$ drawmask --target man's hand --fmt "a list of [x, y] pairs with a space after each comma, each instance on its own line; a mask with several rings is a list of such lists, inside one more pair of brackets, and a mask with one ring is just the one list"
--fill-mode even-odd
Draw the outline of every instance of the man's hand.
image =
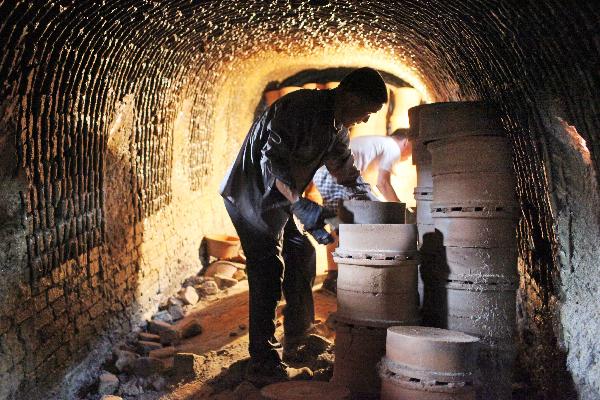
[[378, 180], [377, 187], [387, 201], [396, 202], [401, 202], [397, 195], [391, 183], [391, 172], [386, 170], [380, 170], [378, 174]]
[[316, 203], [303, 197], [291, 205], [291, 210], [292, 212], [304, 226], [305, 230], [311, 230], [323, 228], [325, 224], [325, 218], [329, 218], [335, 216], [333, 213]]
[[308, 231], [315, 239], [319, 244], [326, 245], [334, 242], [335, 240], [332, 235], [329, 234], [325, 229], [321, 228], [320, 229], [310, 230]]
[[297, 202], [293, 203], [291, 207], [292, 212], [304, 226], [305, 229], [321, 244], [326, 244], [330, 243], [334, 240], [324, 228], [325, 224], [325, 218], [329, 218], [335, 216], [335, 214], [316, 203], [306, 198], [300, 198]]

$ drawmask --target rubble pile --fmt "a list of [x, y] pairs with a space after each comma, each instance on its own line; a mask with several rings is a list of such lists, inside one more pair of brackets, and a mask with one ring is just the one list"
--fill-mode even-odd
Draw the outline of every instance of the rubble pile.
[[[151, 400], [160, 398], [169, 381], [190, 377], [189, 370], [197, 368], [198, 360], [204, 361], [203, 356], [178, 352], [178, 346], [183, 340], [202, 334], [202, 323], [196, 318], [186, 317], [196, 307], [200, 307], [202, 303], [217, 299], [220, 293], [226, 294], [227, 289], [231, 288], [241, 281], [246, 279], [244, 257], [240, 252], [239, 241], [237, 247], [225, 254], [227, 259], [219, 258], [220, 253], [210, 252], [210, 247], [205, 259], [209, 261], [200, 273], [187, 277], [182, 283], [181, 289], [176, 294], [161, 302], [156, 313], [137, 330], [129, 334], [125, 340], [114, 346], [111, 358], [105, 362], [96, 381], [84, 390], [83, 398], [87, 400], [109, 400], [130, 399]], [[240, 324], [240, 330], [245, 330], [245, 326]]]

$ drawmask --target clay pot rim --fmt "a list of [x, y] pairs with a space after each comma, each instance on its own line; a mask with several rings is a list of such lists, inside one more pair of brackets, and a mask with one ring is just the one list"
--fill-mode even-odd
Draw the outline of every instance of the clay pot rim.
[[479, 175], [495, 175], [506, 176], [510, 179], [506, 179], [505, 182], [512, 183], [515, 179], [512, 169], [501, 170], [497, 169], [492, 169], [495, 167], [490, 167], [489, 169], [467, 170], [455, 170], [445, 171], [432, 170], [432, 178], [441, 177], [446, 178], [454, 176], [462, 178], [475, 178]]
[[338, 225], [341, 227], [343, 226], [346, 227], [356, 227], [356, 229], [359, 229], [373, 227], [373, 229], [378, 229], [390, 227], [399, 227], [399, 229], [403, 229], [403, 227], [408, 227], [416, 225], [414, 224], [408, 224], [404, 223], [402, 224], [388, 223], [380, 224], [371, 223], [367, 224], [353, 223], [343, 223]]
[[447, 140], [459, 138], [464, 137], [470, 137], [479, 136], [492, 137], [496, 136], [501, 137], [506, 137], [504, 131], [500, 125], [498, 128], [486, 128], [466, 130], [461, 129], [460, 131], [441, 131], [429, 134], [430, 135], [420, 136], [420, 142], [426, 146], [428, 146], [432, 143], [437, 142], [444, 142]]
[[459, 281], [445, 280], [445, 281], [434, 279], [426, 280], [425, 284], [434, 287], [438, 287], [455, 290], [460, 290], [478, 292], [506, 292], [515, 291], [518, 287], [518, 282], [514, 283], [500, 283], [496, 282], [488, 283], [480, 283], [464, 281]]
[[521, 208], [518, 202], [511, 200], [506, 201], [502, 200], [495, 200], [476, 199], [472, 200], [449, 201], [437, 200], [432, 201], [432, 208], [441, 209], [443, 210], [451, 208], [459, 208], [463, 209], [467, 208], [481, 208], [492, 211], [504, 211], [519, 212]]
[[433, 327], [418, 326], [392, 326], [387, 329], [388, 335], [390, 334], [406, 337], [412, 339], [416, 338], [423, 339], [428, 342], [461, 343], [475, 343], [479, 342], [479, 338], [459, 331], [450, 330], [441, 328]]
[[401, 268], [403, 267], [407, 268], [416, 267], [421, 262], [417, 258], [417, 253], [415, 252], [412, 259], [408, 259], [404, 258], [402, 259], [382, 260], [363, 258], [341, 257], [337, 254], [333, 252], [333, 260], [336, 264], [343, 265], [360, 265], [364, 267], [373, 268], [382, 267], [397, 266]]
[[460, 218], [483, 219], [517, 219], [520, 214], [520, 208], [516, 205], [508, 205], [495, 202], [473, 201], [472, 202], [450, 203], [432, 202], [430, 209], [432, 218]]
[[[502, 135], [464, 135], [459, 136], [454, 136], [445, 138], [442, 140], [438, 140], [431, 142], [427, 144], [427, 150], [433, 149], [437, 150], [438, 148], [446, 146], [455, 142], [473, 141], [473, 140], [481, 142], [482, 138], [478, 138], [478, 136], [484, 136], [485, 139], [488, 139], [501, 141], [505, 141], [508, 139]], [[506, 148], [510, 150], [510, 143], [506, 142], [509, 146]]]
[[381, 201], [363, 200], [359, 200], [351, 199], [349, 200], [344, 200], [343, 203], [344, 207], [346, 205], [356, 206], [362, 208], [369, 208], [374, 203], [381, 207], [390, 208], [404, 208], [407, 204], [403, 202], [387, 201]]
[[[432, 193], [428, 195], [416, 194], [414, 194], [414, 198], [416, 201], [417, 202], [431, 202], [433, 199], [433, 195]], [[417, 206], [418, 208], [418, 203]]]
[[440, 273], [432, 272], [427, 272], [421, 271], [423, 279], [429, 282], [433, 280], [444, 280], [457, 281], [472, 282], [473, 284], [496, 285], [518, 285], [519, 277], [517, 273], [513, 276], [508, 276], [497, 274], [482, 274], [478, 275], [474, 274], [449, 274], [447, 279], [442, 278]]
[[447, 245], [440, 251], [430, 252], [427, 254], [435, 254], [439, 256], [448, 251], [448, 250], [453, 251], [462, 251], [462, 249], [468, 249], [469, 251], [473, 250], [474, 251], [478, 250], [483, 251], [490, 251], [488, 250], [494, 251], [494, 249], [499, 249], [497, 250], [504, 249], [501, 251], [509, 251], [514, 253], [518, 253], [518, 249], [514, 246], [506, 247], [497, 247], [491, 248], [487, 247], [469, 246], [461, 246]]
[[405, 320], [380, 320], [362, 319], [347, 317], [343, 315], [340, 316], [339, 312], [335, 314], [335, 319], [337, 323], [343, 323], [347, 325], [351, 325], [368, 328], [377, 328], [386, 329], [391, 326], [400, 325], [418, 325], [421, 321], [421, 316], [413, 318], [415, 319]]
[[506, 169], [502, 170], [497, 168], [494, 166], [488, 166], [488, 167], [470, 171], [468, 170], [436, 170], [432, 171], [432, 179], [463, 178], [482, 179], [481, 175], [490, 175], [499, 181], [501, 180], [505, 183], [515, 183], [515, 176], [512, 170]]
[[483, 136], [487, 137], [494, 136], [505, 137], [505, 134], [501, 126], [498, 128], [485, 128], [469, 130], [451, 131], [436, 132], [435, 134], [432, 134], [421, 137], [420, 141], [428, 147], [432, 142], [442, 142], [451, 139], [462, 137], [468, 137]]
[[204, 238], [208, 241], [210, 241], [224, 243], [235, 245], [240, 244], [240, 240], [238, 237], [230, 235], [220, 234], [208, 234], [210, 235], [205, 235]]
[[[385, 355], [380, 362], [380, 368], [385, 368], [387, 372], [400, 376], [427, 382], [440, 382], [458, 384], [464, 383], [473, 384], [474, 381], [477, 374], [477, 368], [474, 361], [472, 366], [473, 370], [471, 371], [439, 371], [431, 369], [416, 369], [408, 365], [392, 360]], [[475, 359], [476, 352], [473, 353]]]
[[447, 382], [446, 386], [437, 381], [427, 382], [415, 378], [405, 377], [386, 370], [380, 370], [380, 375], [382, 382], [387, 382], [413, 391], [456, 394], [472, 392], [477, 388], [474, 382], [464, 382], [465, 386], [451, 386], [450, 384], [456, 385], [460, 382]]
[[422, 192], [426, 192], [433, 191], [433, 187], [431, 186], [415, 186], [413, 192], [414, 193], [416, 193], [418, 190]]
[[355, 329], [360, 331], [378, 335], [386, 335], [388, 326], [383, 327], [381, 326], [375, 326], [365, 325], [355, 322], [345, 322], [338, 319], [338, 315], [336, 311], [335, 313], [331, 313], [336, 324], [336, 330], [341, 327], [341, 330], [351, 330]]

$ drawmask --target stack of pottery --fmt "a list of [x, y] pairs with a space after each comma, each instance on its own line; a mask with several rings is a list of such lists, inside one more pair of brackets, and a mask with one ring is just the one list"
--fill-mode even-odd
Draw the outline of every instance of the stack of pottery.
[[428, 327], [412, 326], [398, 326], [387, 329], [386, 348], [386, 354], [380, 363], [379, 370], [382, 381], [381, 400], [474, 400], [477, 369], [478, 343], [478, 338], [460, 332]]
[[433, 190], [432, 163], [431, 156], [425, 145], [419, 136], [419, 111], [424, 106], [416, 106], [408, 110], [408, 114], [410, 127], [409, 132], [409, 136], [412, 146], [412, 161], [416, 168], [417, 178], [417, 185], [414, 190], [414, 196], [416, 204], [416, 218], [418, 233], [418, 246], [420, 253], [420, 259], [418, 283], [418, 290], [421, 304], [423, 304], [424, 298], [424, 287], [422, 271], [433, 269], [436, 258], [435, 254], [439, 253], [442, 246], [439, 239], [439, 234], [436, 234], [434, 223], [431, 211], [431, 204], [433, 200]]
[[[354, 397], [363, 399], [378, 398], [380, 387], [380, 379], [377, 373], [376, 365], [385, 353], [386, 328], [396, 325], [414, 325], [420, 322], [417, 286], [417, 233], [415, 224], [391, 223], [340, 224], [339, 231], [339, 245], [334, 254], [334, 259], [338, 266], [335, 358], [333, 382], [348, 387]], [[369, 207], [369, 203], [373, 206], [376, 214], [383, 203], [371, 202], [364, 202], [363, 206], [354, 208]], [[404, 207], [398, 203], [398, 213], [393, 213], [396, 219], [398, 215], [403, 216]], [[353, 208], [351, 204], [343, 204], [347, 208]], [[387, 203], [387, 207], [395, 203]]]
[[410, 132], [409, 136], [412, 146], [412, 161], [416, 168], [417, 176], [417, 186], [414, 190], [414, 197], [416, 201], [417, 213], [417, 224], [419, 236], [419, 246], [423, 246], [424, 235], [435, 231], [434, 224], [431, 213], [431, 202], [433, 198], [432, 159], [425, 145], [419, 136], [419, 111], [424, 106], [416, 106], [408, 110], [408, 114], [410, 126]]
[[494, 107], [482, 102], [461, 102], [457, 103], [437, 103], [421, 106], [419, 112], [419, 137], [430, 153], [433, 184], [433, 198], [431, 209], [435, 229], [441, 245], [434, 251], [433, 260], [422, 272], [425, 283], [425, 292], [423, 308], [424, 322], [428, 325], [460, 331], [479, 337], [482, 342], [480, 366], [484, 382], [480, 398], [491, 399], [511, 398], [510, 372], [515, 351], [514, 340], [517, 276], [516, 230], [517, 208], [510, 146]]

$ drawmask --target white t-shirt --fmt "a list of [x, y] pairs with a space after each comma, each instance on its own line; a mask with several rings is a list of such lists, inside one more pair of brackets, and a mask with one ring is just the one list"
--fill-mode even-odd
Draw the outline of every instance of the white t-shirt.
[[372, 162], [378, 162], [378, 169], [391, 172], [394, 164], [401, 159], [401, 149], [394, 138], [386, 136], [362, 136], [351, 139], [349, 145], [355, 160], [355, 167], [363, 174]]

